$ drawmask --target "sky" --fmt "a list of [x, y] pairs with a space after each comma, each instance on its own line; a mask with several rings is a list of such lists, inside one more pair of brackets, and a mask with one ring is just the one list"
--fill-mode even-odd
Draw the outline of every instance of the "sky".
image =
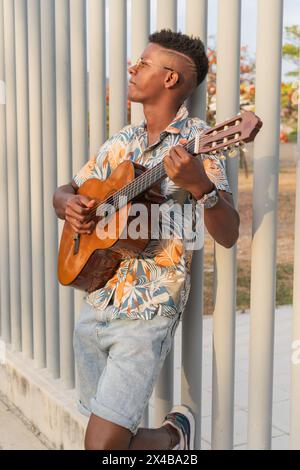
[[[257, 12], [257, 1], [263, 1], [261, 0], [242, 0], [241, 21], [241, 45], [244, 46], [248, 45], [249, 52], [255, 57], [256, 45], [256, 34]], [[295, 24], [300, 24], [300, 0], [284, 0], [283, 5], [284, 5], [283, 30], [284, 32], [284, 26], [289, 26]], [[208, 36], [212, 35], [216, 36], [217, 28], [217, 8], [218, 0], [208, 0]], [[283, 73], [283, 79], [286, 81], [295, 79], [293, 78], [287, 78], [284, 74], [289, 70], [294, 69], [294, 65], [289, 65], [288, 61], [283, 61], [282, 71]], [[283, 44], [286, 40], [285, 35], [283, 32]], [[182, 3], [181, 0], [178, 1]]]
[[[256, 44], [256, 25], [257, 1], [264, 1], [262, 0], [242, 0], [241, 25], [241, 46], [248, 46], [249, 53], [253, 56], [255, 56]], [[283, 26], [295, 24], [300, 24], [300, 0], [284, 0], [284, 9]], [[216, 37], [217, 27], [217, 12], [218, 0], [208, 0], [208, 38], [212, 36]], [[178, 30], [184, 32], [185, 28], [185, 0], [178, 0]], [[151, 31], [155, 30], [156, 5], [158, 1], [164, 1], [162, 0], [151, 0]], [[282, 72], [284, 81], [295, 80], [285, 76], [285, 73], [294, 68], [294, 66], [283, 60]], [[128, 0], [128, 11], [129, 15], [128, 22], [128, 53], [130, 58], [130, 22], [131, 0]], [[212, 39], [208, 40], [208, 45], [212, 45]], [[283, 36], [283, 44], [285, 41], [285, 36]]]

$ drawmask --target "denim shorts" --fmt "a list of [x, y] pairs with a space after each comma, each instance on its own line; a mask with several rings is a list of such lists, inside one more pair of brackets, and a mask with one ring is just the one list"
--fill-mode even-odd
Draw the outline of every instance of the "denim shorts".
[[114, 307], [110, 305], [103, 311], [90, 306], [84, 299], [79, 318], [74, 331], [74, 350], [77, 369], [77, 389], [79, 397], [78, 406], [79, 410], [88, 417], [92, 413], [104, 419], [129, 429], [135, 435], [137, 431], [145, 410], [153, 391], [154, 386], [163, 365], [165, 359], [171, 348], [175, 332], [180, 319], [179, 315], [170, 318], [165, 316], [156, 316], [150, 320], [112, 319]]

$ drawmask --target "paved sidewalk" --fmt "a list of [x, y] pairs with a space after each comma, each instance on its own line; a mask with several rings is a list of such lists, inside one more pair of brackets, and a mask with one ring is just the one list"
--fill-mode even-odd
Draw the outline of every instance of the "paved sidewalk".
[[0, 450], [45, 450], [47, 449], [42, 443], [27, 426], [23, 423], [21, 419], [14, 414], [6, 405], [0, 398]]
[[[292, 322], [292, 306], [285, 306], [276, 309], [275, 326], [274, 381], [273, 398], [272, 449], [288, 450], [289, 430], [289, 407], [291, 342]], [[236, 341], [235, 400], [234, 449], [247, 449], [248, 392], [249, 331], [250, 321], [249, 313], [237, 314], [236, 325]], [[203, 326], [203, 381], [202, 404], [202, 449], [210, 449], [211, 437], [212, 368], [212, 317], [204, 317]], [[176, 385], [175, 398], [176, 403], [180, 403], [180, 345], [181, 323], [175, 334], [175, 381]]]

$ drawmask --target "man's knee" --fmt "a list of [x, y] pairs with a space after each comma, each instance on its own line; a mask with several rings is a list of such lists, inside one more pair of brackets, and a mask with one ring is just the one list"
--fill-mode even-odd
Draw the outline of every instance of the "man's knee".
[[84, 444], [86, 450], [122, 450], [129, 449], [130, 444], [132, 436], [132, 433], [127, 429], [103, 419], [97, 416], [92, 414], [89, 421], [85, 436], [85, 440]]

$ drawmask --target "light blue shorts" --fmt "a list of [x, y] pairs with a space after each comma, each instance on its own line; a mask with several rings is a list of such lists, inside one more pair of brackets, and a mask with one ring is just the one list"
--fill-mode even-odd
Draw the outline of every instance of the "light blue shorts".
[[180, 318], [179, 314], [171, 318], [163, 316], [156, 316], [150, 320], [136, 320], [112, 319], [113, 306], [109, 305], [104, 311], [95, 308], [83, 301], [79, 319], [74, 329], [74, 348], [78, 379], [77, 388], [79, 397], [78, 406], [80, 411], [89, 417], [90, 413], [129, 429], [135, 436], [165, 359], [171, 348], [175, 332]]

